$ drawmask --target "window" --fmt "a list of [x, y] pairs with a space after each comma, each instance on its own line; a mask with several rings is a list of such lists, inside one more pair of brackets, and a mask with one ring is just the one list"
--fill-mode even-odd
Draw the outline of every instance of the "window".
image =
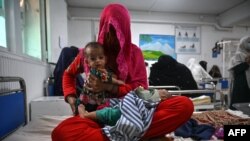
[[47, 50], [42, 48], [43, 45], [45, 49], [46, 42], [44, 32], [45, 32], [44, 7], [44, 0], [0, 0], [0, 50], [4, 49], [3, 48], [9, 52], [26, 57], [27, 56], [32, 59], [33, 58], [40, 60], [45, 61], [46, 54], [41, 54]]
[[23, 53], [36, 58], [41, 59], [42, 59], [41, 35], [40, 12], [40, 4], [38, 0], [20, 0], [20, 6], [22, 29], [22, 33], [23, 49]]
[[4, 47], [5, 48], [7, 47], [6, 38], [6, 30], [5, 17], [4, 4], [4, 0], [0, 0], [0, 32], [1, 30], [0, 39], [0, 47]]

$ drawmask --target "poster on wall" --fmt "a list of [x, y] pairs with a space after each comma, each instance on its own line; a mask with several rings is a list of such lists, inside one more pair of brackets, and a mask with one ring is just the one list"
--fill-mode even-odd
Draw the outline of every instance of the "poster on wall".
[[200, 27], [198, 26], [176, 26], [175, 31], [175, 35], [176, 45], [175, 52], [178, 53], [184, 53], [195, 54], [199, 54], [201, 49], [200, 42], [200, 33], [201, 35]]
[[175, 46], [175, 36], [170, 35], [166, 35], [148, 34], [140, 34], [139, 37], [139, 45], [142, 50], [143, 54], [145, 60], [157, 60], [161, 55], [166, 54], [171, 56], [175, 59], [176, 59]]

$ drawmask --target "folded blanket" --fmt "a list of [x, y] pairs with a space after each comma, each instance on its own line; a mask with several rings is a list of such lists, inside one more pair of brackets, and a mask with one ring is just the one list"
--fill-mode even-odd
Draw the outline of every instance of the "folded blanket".
[[203, 95], [198, 97], [192, 98], [191, 97], [191, 101], [192, 101], [194, 105], [210, 104], [211, 104], [211, 98], [212, 97]]

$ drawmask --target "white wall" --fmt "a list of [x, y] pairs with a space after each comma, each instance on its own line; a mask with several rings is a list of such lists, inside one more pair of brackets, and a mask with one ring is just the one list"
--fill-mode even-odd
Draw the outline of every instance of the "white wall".
[[55, 63], [57, 62], [62, 48], [68, 46], [68, 27], [67, 22], [68, 24], [67, 15], [67, 6], [65, 1], [63, 0], [46, 0], [46, 4], [47, 32], [47, 36], [48, 54], [48, 58], [49, 62], [53, 62]]
[[27, 58], [22, 57], [24, 56], [20, 56], [10, 53], [4, 52], [0, 52], [0, 76], [13, 76], [20, 77], [24, 79], [26, 84], [27, 103], [27, 112], [29, 117], [29, 105], [31, 101], [32, 100], [38, 97], [40, 97], [44, 95], [44, 82], [47, 77], [48, 77], [49, 73], [48, 66], [44, 63], [32, 60], [33, 59]]
[[[21, 28], [20, 11], [19, 4], [19, 0], [13, 0], [9, 1], [5, 0], [6, 8], [6, 21], [8, 21], [8, 24], [6, 25], [7, 31], [7, 38], [8, 42], [7, 44], [7, 48], [3, 50], [1, 48], [0, 51], [0, 76], [15, 76], [20, 77], [24, 79], [26, 84], [27, 104], [27, 111], [29, 114], [29, 105], [31, 100], [35, 98], [40, 97], [44, 95], [44, 80], [48, 77], [49, 73], [48, 67], [47, 64], [37, 59], [32, 58], [27, 56], [23, 54], [23, 50]], [[35, 18], [33, 17], [26, 17], [29, 18]], [[32, 15], [28, 15], [26, 16], [30, 16]], [[36, 36], [40, 36], [38, 35], [36, 34]]]
[[72, 46], [81, 47], [79, 48], [83, 47], [89, 42], [93, 40], [92, 37], [92, 32], [91, 28], [92, 26], [92, 22], [88, 20], [69, 20], [68, 23], [68, 32], [69, 46], [70, 46], [74, 45]]
[[[224, 39], [239, 39], [246, 35], [250, 35], [250, 29], [243, 27], [225, 28], [218, 25], [216, 21], [216, 17], [206, 15], [202, 17], [198, 15], [182, 14], [160, 13], [153, 12], [149, 13], [132, 11], [131, 13], [132, 25], [131, 23], [132, 37], [132, 42], [139, 46], [139, 34], [145, 33], [152, 34], [156, 34], [175, 35], [175, 25], [194, 25], [201, 26], [201, 54], [177, 54], [177, 60], [185, 65], [189, 58], [196, 58], [197, 61], [204, 60], [208, 62], [207, 70], [209, 71], [212, 65], [216, 64], [216, 65], [220, 66], [222, 72], [222, 55], [220, 55], [216, 58], [212, 58], [212, 49], [217, 41]], [[69, 40], [70, 44], [79, 43], [79, 36], [84, 37], [83, 42], [87, 42], [86, 40], [88, 35], [90, 39], [92, 35], [98, 33], [98, 21], [101, 10], [97, 9], [97, 10], [90, 9], [92, 10], [77, 8], [70, 8], [69, 11], [71, 16], [71, 20], [74, 20], [74, 24], [69, 25]], [[95, 21], [94, 26], [94, 31], [87, 33], [82, 33], [83, 27], [87, 31], [91, 28], [93, 29], [92, 25], [87, 25], [86, 22], [89, 21]], [[72, 23], [72, 21], [68, 22]]]

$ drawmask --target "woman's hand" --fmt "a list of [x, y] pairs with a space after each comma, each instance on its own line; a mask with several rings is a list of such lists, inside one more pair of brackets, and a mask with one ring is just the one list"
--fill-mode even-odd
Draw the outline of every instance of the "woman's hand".
[[95, 93], [101, 92], [106, 90], [105, 87], [105, 83], [104, 83], [99, 79], [95, 76], [91, 74], [90, 74], [87, 79], [87, 83], [86, 88], [87, 89], [90, 91], [91, 91]]
[[67, 96], [67, 100], [70, 105], [70, 106], [72, 110], [73, 114], [75, 114], [76, 110], [75, 104], [76, 102], [76, 98], [73, 96], [69, 96], [71, 95]]
[[102, 74], [103, 73], [107, 75], [108, 73], [107, 69], [103, 68], [98, 68], [98, 72], [99, 70]]

